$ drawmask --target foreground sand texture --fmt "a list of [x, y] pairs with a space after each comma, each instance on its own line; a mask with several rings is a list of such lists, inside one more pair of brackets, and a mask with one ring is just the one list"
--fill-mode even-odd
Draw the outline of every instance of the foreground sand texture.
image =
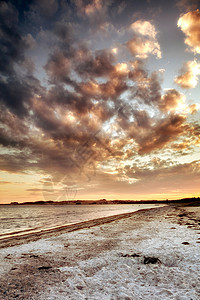
[[[0, 249], [0, 299], [90, 299], [94, 300], [141, 299], [159, 299], [195, 300], [200, 299], [200, 219], [199, 210], [183, 208], [163, 207], [135, 213], [128, 218], [113, 221], [113, 222], [62, 234], [16, 246]], [[159, 258], [155, 264], [143, 264], [146, 257]]]

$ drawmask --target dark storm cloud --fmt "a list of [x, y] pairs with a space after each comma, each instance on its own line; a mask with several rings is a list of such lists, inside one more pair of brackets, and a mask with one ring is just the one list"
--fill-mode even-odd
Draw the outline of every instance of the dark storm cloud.
[[0, 101], [4, 103], [13, 113], [22, 117], [28, 114], [28, 110], [30, 105], [30, 101], [34, 94], [40, 90], [40, 84], [38, 80], [30, 75], [30, 76], [26, 75], [28, 76], [24, 78], [17, 78], [13, 76], [11, 76], [6, 80], [1, 80], [0, 83]]
[[1, 105], [0, 108], [0, 144], [7, 149], [7, 148], [17, 150], [23, 150], [29, 147], [31, 143], [31, 139], [28, 135], [30, 122], [25, 122], [25, 121], [24, 117], [23, 119], [19, 116], [15, 115], [11, 112], [3, 105]]
[[144, 62], [140, 60], [135, 60], [135, 61], [131, 63], [133, 69], [129, 72], [129, 79], [130, 79], [135, 83], [132, 92], [132, 96], [140, 101], [141, 101], [149, 105], [156, 106], [160, 106], [162, 88], [161, 90], [161, 88], [162, 78], [160, 72], [153, 72], [149, 74], [149, 73]]
[[62, 52], [57, 51], [52, 54], [44, 68], [49, 76], [49, 77], [51, 80], [51, 82], [55, 82], [72, 83], [72, 81], [69, 76], [70, 74], [71, 65], [70, 60], [65, 57]]
[[73, 36], [74, 28], [75, 25], [68, 22], [60, 21], [59, 21], [55, 23], [55, 26], [53, 30], [55, 35], [62, 41], [67, 44], [68, 43], [69, 43], [73, 40]]
[[58, 8], [58, 0], [41, 0], [43, 1], [37, 0], [33, 0], [32, 6], [32, 10], [38, 12], [42, 17], [49, 18], [56, 13], [56, 12]]
[[105, 50], [100, 50], [102, 51], [97, 51], [94, 56], [90, 53], [89, 52], [85, 59], [83, 56], [78, 63], [76, 68], [76, 72], [81, 76], [86, 77], [100, 77], [109, 76], [109, 74], [113, 71], [113, 67], [112, 63], [114, 62], [114, 56], [109, 52]]
[[[1, 126], [3, 125], [5, 126], [0, 128], [0, 145], [6, 148], [19, 150], [23, 150], [30, 145], [30, 140], [28, 136], [27, 138], [27, 127], [23, 124], [21, 123], [19, 119], [17, 119], [13, 120], [6, 125], [6, 122], [3, 122], [3, 118], [1, 118], [0, 121]], [[3, 109], [2, 111], [4, 113], [5, 113]], [[12, 119], [12, 115], [11, 118]]]
[[148, 129], [151, 127], [152, 120], [149, 116], [147, 112], [144, 109], [143, 111], [137, 110], [133, 110], [133, 114], [135, 119], [136, 126], [139, 128]]
[[19, 144], [19, 141], [13, 139], [13, 137], [9, 137], [5, 131], [1, 128], [0, 129], [0, 145], [4, 146], [5, 147], [9, 147], [18, 148]]
[[[142, 73], [142, 68], [135, 76], [137, 84], [134, 86], [133, 93], [135, 98], [149, 105], [153, 105], [158, 106], [161, 100], [161, 84], [162, 80], [159, 75], [158, 72], [154, 72], [148, 77], [146, 78], [142, 76], [146, 75], [144, 70]], [[138, 80], [138, 75], [140, 76], [139, 79], [139, 83]]]
[[11, 132], [13, 132], [17, 135], [25, 135], [27, 131], [27, 125], [24, 121], [24, 120], [15, 115], [8, 110], [4, 105], [0, 105], [0, 120], [2, 124], [3, 124], [5, 129], [7, 129]]
[[143, 154], [148, 153], [161, 149], [167, 145], [169, 143], [174, 140], [186, 130], [186, 125], [184, 125], [184, 123], [186, 119], [186, 117], [172, 114], [167, 118], [159, 121], [146, 132], [144, 136], [143, 135], [139, 136], [136, 137], [136, 141], [138, 142], [139, 148], [139, 154]]
[[[75, 112], [77, 115], [77, 117], [86, 114], [88, 114], [90, 109], [92, 109], [93, 105], [93, 104], [90, 97], [83, 93], [80, 94], [75, 92], [72, 92], [67, 89], [62, 85], [55, 85], [53, 88], [48, 91], [45, 98], [47, 103], [53, 103], [56, 107], [56, 105], [61, 106], [66, 110], [66, 113], [72, 111], [70, 112]], [[77, 83], [74, 83], [75, 87], [78, 87]]]
[[[16, 9], [12, 4], [5, 2], [0, 2], [0, 25], [1, 29], [0, 40], [1, 47], [0, 48], [0, 70], [1, 74], [0, 79], [0, 101], [6, 105], [11, 111], [18, 115], [22, 117], [27, 114], [28, 110], [29, 102], [34, 93], [37, 91], [40, 85], [39, 81], [31, 75], [31, 65], [26, 58], [25, 51], [32, 46], [32, 40], [31, 35], [24, 37], [20, 34], [18, 27], [18, 13]], [[21, 67], [26, 69], [26, 75], [20, 75], [20, 71], [19, 71]], [[19, 69], [17, 72], [17, 67]]]
[[0, 3], [0, 26], [1, 30], [0, 37], [0, 45], [1, 43], [0, 52], [0, 70], [3, 75], [8, 76], [14, 72], [14, 63], [19, 63], [23, 62], [24, 58], [24, 50], [28, 48], [28, 46], [25, 39], [23, 39], [19, 32], [17, 28], [18, 20], [18, 13], [15, 7], [11, 4], [4, 1]]
[[0, 155], [0, 169], [11, 173], [16, 173], [21, 172], [23, 173], [28, 170], [33, 170], [34, 163], [31, 162], [29, 156], [24, 152], [20, 152], [22, 153], [8, 154]]

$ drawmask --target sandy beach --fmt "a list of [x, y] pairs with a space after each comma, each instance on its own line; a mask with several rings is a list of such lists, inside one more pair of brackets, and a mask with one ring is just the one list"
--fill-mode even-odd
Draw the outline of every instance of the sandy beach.
[[33, 241], [24, 240], [24, 244], [1, 248], [0, 255], [0, 299], [78, 299], [104, 300], [131, 299], [159, 299], [195, 300], [200, 299], [200, 217], [199, 208], [191, 207], [187, 208], [167, 207], [143, 210], [132, 214], [125, 218], [121, 218], [108, 223], [102, 223], [88, 228], [84, 228], [71, 232], [59, 233]]

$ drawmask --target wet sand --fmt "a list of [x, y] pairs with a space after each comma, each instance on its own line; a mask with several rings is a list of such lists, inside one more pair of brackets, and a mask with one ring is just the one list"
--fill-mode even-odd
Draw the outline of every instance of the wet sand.
[[111, 220], [101, 220], [101, 223], [94, 224], [72, 232], [49, 232], [50, 236], [45, 236], [35, 241], [29, 241], [24, 238], [23, 244], [10, 247], [3, 247], [0, 252], [0, 299], [79, 299], [104, 300], [113, 299], [137, 299], [175, 299], [179, 300], [190, 299], [200, 299], [200, 215], [198, 209], [188, 208], [165, 207], [148, 210], [143, 210], [122, 218]]

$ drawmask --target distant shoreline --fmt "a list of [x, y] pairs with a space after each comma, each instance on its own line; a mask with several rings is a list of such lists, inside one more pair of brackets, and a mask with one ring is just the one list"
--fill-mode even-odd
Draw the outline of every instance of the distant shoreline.
[[198, 197], [193, 197], [191, 198], [185, 198], [173, 200], [167, 200], [169, 199], [163, 200], [138, 200], [140, 201], [134, 200], [108, 200], [104, 199], [96, 200], [78, 200], [58, 201], [60, 202], [54, 201], [45, 201], [23, 202], [21, 203], [17, 202], [5, 203], [0, 204], [1, 205], [99, 205], [110, 204], [108, 205], [117, 204], [167, 204], [184, 204], [189, 205], [187, 204], [194, 205], [200, 205], [200, 198]]

